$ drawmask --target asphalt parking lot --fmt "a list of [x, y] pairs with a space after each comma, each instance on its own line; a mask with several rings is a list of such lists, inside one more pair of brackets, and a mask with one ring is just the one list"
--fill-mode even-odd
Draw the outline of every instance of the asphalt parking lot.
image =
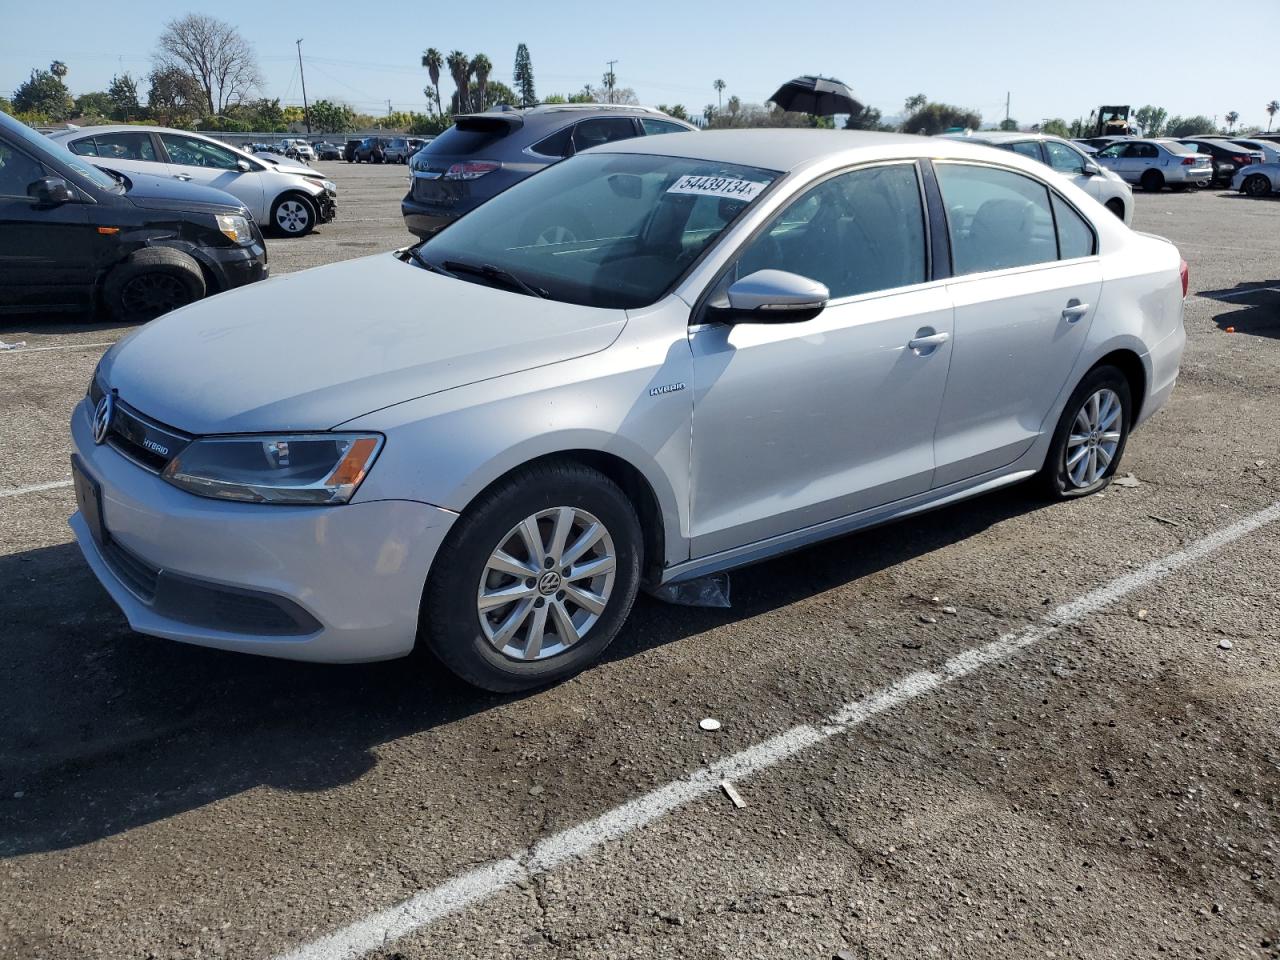
[[[88, 319], [4, 321], [0, 340], [27, 346], [0, 353], [0, 910], [0, 958], [544, 958], [1280, 957], [1280, 340], [1280, 203], [1207, 192], [1138, 194], [1134, 228], [1171, 237], [1191, 265], [1187, 352], [1173, 401], [1129, 443], [1122, 472], [1133, 476], [1099, 496], [1049, 507], [1020, 487], [734, 573], [730, 610], [678, 608], [645, 597], [604, 662], [568, 683], [517, 698], [480, 694], [452, 680], [425, 658], [350, 668], [277, 662], [192, 648], [131, 633], [71, 542], [67, 420], [104, 348], [129, 329]], [[398, 213], [406, 168], [322, 163], [339, 185], [339, 218], [305, 239], [269, 241], [273, 274], [390, 249], [407, 241]]]

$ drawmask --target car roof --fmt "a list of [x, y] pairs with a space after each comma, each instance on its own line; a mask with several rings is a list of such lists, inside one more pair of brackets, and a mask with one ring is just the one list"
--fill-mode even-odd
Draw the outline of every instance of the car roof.
[[122, 132], [144, 132], [169, 133], [198, 136], [210, 140], [215, 139], [207, 132], [182, 130], [157, 126], [130, 124], [112, 124], [108, 125], [75, 126], [62, 130], [55, 131], [49, 135], [52, 139], [63, 140], [75, 137]]
[[817, 129], [774, 128], [675, 133], [617, 141], [593, 147], [591, 153], [605, 152], [660, 155], [753, 166], [787, 173], [814, 162], [837, 158], [852, 160], [905, 157], [991, 158], [992, 148], [980, 143], [969, 144], [946, 138], [887, 133]]
[[1064, 138], [1039, 132], [999, 131], [967, 131], [963, 132], [940, 134], [940, 137], [962, 141], [967, 140], [994, 144], [999, 143], [1019, 142], [1031, 140], [1063, 140]]

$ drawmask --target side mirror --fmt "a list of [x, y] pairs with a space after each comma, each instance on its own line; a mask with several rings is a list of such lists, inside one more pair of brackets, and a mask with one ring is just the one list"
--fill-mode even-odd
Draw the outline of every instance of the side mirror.
[[236, 168], [240, 173], [249, 172], [252, 168], [251, 164], [247, 160], [239, 159], [236, 164]]
[[75, 199], [75, 195], [69, 183], [63, 177], [49, 176], [38, 179], [27, 187], [27, 195], [42, 205], [58, 205], [71, 202]]
[[712, 317], [730, 323], [777, 323], [800, 322], [816, 317], [825, 307], [830, 297], [829, 290], [824, 284], [793, 273], [771, 269], [765, 269], [753, 273], [734, 282], [726, 291], [727, 305], [712, 307]]
[[1081, 169], [1084, 176], [1095, 176], [1100, 175], [1102, 171], [1099, 165], [1091, 161], [1086, 161]]

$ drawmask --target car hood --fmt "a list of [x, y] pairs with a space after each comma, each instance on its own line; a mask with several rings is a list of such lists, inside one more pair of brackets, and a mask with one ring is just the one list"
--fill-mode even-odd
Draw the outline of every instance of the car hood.
[[318, 171], [296, 159], [281, 155], [260, 153], [254, 155], [256, 159], [267, 164], [269, 168], [280, 172], [309, 175], [314, 177], [318, 175]]
[[129, 186], [125, 195], [134, 205], [145, 209], [206, 212], [220, 214], [245, 212], [245, 207], [239, 199], [219, 189], [170, 179], [164, 179], [144, 174], [128, 173]]
[[328, 429], [368, 412], [433, 393], [601, 351], [615, 340], [627, 320], [624, 312], [544, 300], [426, 272], [390, 253], [340, 263], [252, 284], [191, 305], [149, 323], [110, 349], [99, 368], [105, 385], [138, 410], [173, 427], [196, 434]]

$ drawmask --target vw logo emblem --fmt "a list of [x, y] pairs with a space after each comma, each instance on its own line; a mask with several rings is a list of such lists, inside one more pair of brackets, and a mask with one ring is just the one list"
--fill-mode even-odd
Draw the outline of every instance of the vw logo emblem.
[[543, 574], [539, 580], [538, 587], [539, 592], [544, 595], [549, 595], [557, 592], [560, 588], [562, 583], [562, 579], [560, 574], [553, 570]]
[[92, 421], [93, 437], [95, 444], [102, 444], [106, 439], [113, 415], [114, 400], [112, 393], [107, 393], [100, 400], [95, 408]]

